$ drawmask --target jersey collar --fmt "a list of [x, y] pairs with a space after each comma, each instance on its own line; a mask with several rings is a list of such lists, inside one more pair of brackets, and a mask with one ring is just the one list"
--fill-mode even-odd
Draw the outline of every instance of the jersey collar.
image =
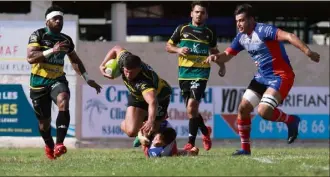
[[191, 21], [189, 24], [190, 27], [197, 29], [202, 29], [206, 26], [205, 23], [203, 25], [199, 26], [194, 26]]

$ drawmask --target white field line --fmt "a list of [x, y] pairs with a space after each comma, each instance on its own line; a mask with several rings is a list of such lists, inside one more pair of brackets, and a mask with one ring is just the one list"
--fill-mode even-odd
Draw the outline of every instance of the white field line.
[[270, 164], [275, 163], [270, 159], [272, 158], [262, 157], [253, 157], [255, 158], [251, 158], [262, 163], [265, 163]]
[[318, 166], [308, 165], [304, 163], [301, 165], [301, 168], [307, 169], [305, 168], [314, 169], [319, 169], [329, 171], [329, 166]]

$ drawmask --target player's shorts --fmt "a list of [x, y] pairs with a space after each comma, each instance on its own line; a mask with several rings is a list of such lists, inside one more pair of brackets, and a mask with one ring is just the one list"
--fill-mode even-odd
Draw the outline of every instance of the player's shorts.
[[42, 120], [49, 119], [51, 116], [51, 107], [52, 101], [56, 104], [57, 97], [60, 93], [65, 92], [69, 94], [70, 94], [70, 92], [67, 81], [58, 81], [53, 84], [49, 86], [47, 86], [41, 89], [30, 89], [30, 97], [32, 100], [33, 107], [35, 112], [38, 119], [38, 120]]
[[278, 76], [268, 77], [261, 77], [260, 75], [256, 75], [251, 81], [248, 87], [248, 89], [252, 90], [262, 96], [267, 89], [269, 87], [274, 89], [279, 92], [282, 98], [283, 101], [287, 96], [292, 87], [294, 82], [294, 78], [286, 78]]
[[[157, 112], [156, 116], [156, 120], [162, 120], [166, 119], [167, 115], [167, 111], [170, 101], [170, 97], [169, 97], [165, 99], [160, 101], [158, 104]], [[130, 94], [129, 94], [128, 98], [128, 102], [127, 107], [131, 106], [140, 108], [146, 111], [148, 111], [148, 103], [144, 101], [139, 101]]]
[[179, 80], [180, 90], [181, 88], [181, 93], [185, 101], [186, 105], [187, 105], [189, 98], [191, 98], [197, 100], [199, 103], [201, 99], [204, 98], [205, 94], [205, 90], [207, 85], [207, 80]]

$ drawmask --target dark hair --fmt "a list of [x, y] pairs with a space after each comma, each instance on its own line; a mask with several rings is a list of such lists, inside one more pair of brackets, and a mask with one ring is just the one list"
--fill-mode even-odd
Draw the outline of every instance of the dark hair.
[[191, 4], [191, 9], [193, 10], [196, 5], [200, 6], [205, 8], [208, 13], [209, 6], [209, 2], [205, 1], [193, 1]]
[[237, 6], [235, 11], [234, 14], [237, 15], [244, 13], [245, 13], [246, 17], [254, 17], [254, 14], [252, 6], [249, 4], [242, 4]]
[[141, 66], [141, 62], [142, 62], [140, 58], [140, 57], [130, 54], [132, 55], [128, 55], [124, 60], [123, 63], [123, 67], [127, 68], [128, 69], [133, 69], [137, 68]]
[[45, 13], [45, 19], [46, 17], [49, 13], [50, 13], [54, 11], [59, 11], [63, 13], [64, 13], [64, 10], [60, 7], [56, 5], [53, 5], [47, 9]]
[[175, 140], [177, 135], [175, 130], [172, 128], [166, 128], [161, 131], [161, 135], [162, 139], [166, 145], [167, 145], [174, 141]]

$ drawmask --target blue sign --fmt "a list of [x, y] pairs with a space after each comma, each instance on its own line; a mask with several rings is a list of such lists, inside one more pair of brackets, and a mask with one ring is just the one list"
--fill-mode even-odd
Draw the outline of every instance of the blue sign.
[[[329, 115], [306, 115], [300, 114], [302, 115], [298, 115], [301, 119], [299, 127], [299, 134], [298, 139], [329, 139]], [[252, 124], [251, 137], [253, 139], [286, 139], [288, 132], [287, 127], [284, 123], [278, 122], [273, 122], [262, 119], [260, 116], [256, 115], [252, 120]], [[238, 135], [235, 115], [231, 115], [231, 117], [229, 120], [228, 115], [218, 115], [220, 114], [214, 116], [214, 138], [219, 139], [235, 138], [239, 138], [239, 135]]]
[[[31, 105], [31, 99], [27, 98], [21, 85], [17, 84], [13, 85], [0, 85], [0, 136], [40, 136], [38, 126], [38, 122], [33, 109]], [[55, 136], [56, 132], [54, 128], [52, 128], [52, 135]]]

